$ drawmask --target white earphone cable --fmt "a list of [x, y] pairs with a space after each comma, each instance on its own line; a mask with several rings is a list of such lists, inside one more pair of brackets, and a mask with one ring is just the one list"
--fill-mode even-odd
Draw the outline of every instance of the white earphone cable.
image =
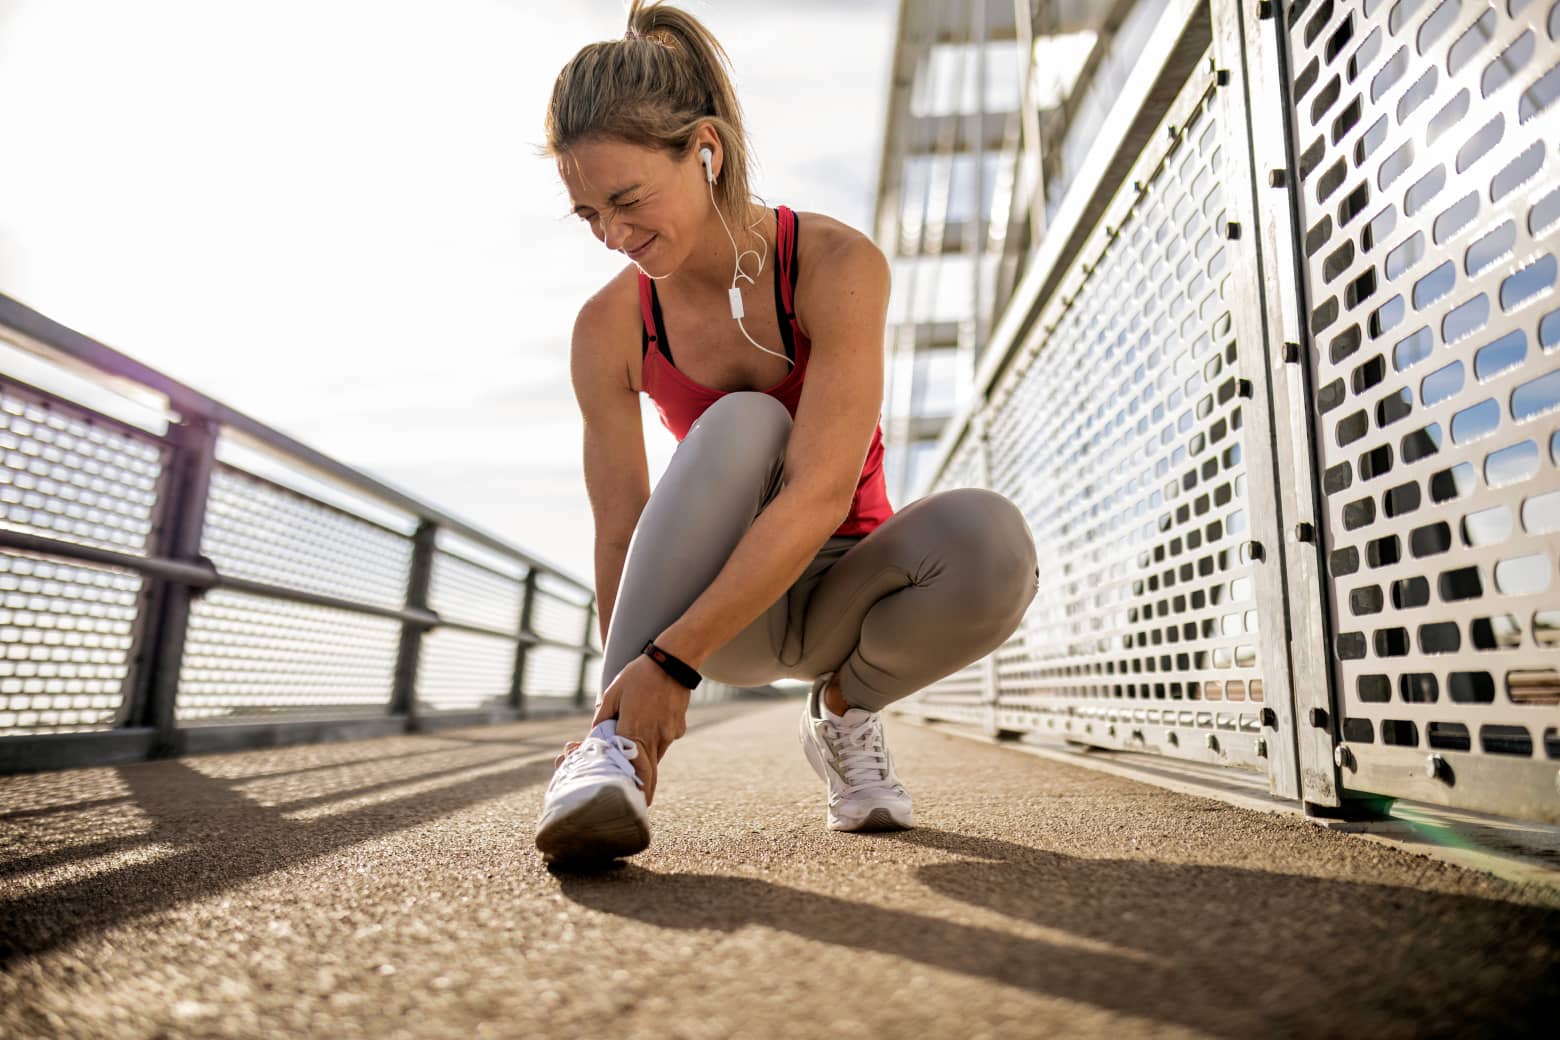
[[[733, 278], [731, 292], [733, 315], [744, 337], [757, 349], [782, 359], [794, 367], [792, 359], [760, 345], [747, 331], [744, 324], [738, 281], [744, 279], [749, 283], [756, 286], [756, 275], [762, 273], [764, 263], [767, 258], [767, 242], [761, 233], [756, 235], [764, 249], [762, 253], [752, 249], [740, 250], [729, 227], [726, 223], [714, 196], [714, 179], [708, 151], [704, 150], [701, 154], [704, 165], [712, 203], [735, 253]], [[754, 277], [741, 270], [741, 258], [748, 255], [758, 256], [759, 264]], [[749, 227], [750, 232], [762, 221], [762, 217]]]

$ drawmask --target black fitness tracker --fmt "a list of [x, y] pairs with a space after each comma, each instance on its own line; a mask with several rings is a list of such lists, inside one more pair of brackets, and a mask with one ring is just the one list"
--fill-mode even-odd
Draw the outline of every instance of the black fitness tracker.
[[641, 652], [657, 663], [667, 674], [690, 690], [696, 688], [702, 680], [700, 673], [675, 656], [656, 646], [652, 640], [647, 643]]

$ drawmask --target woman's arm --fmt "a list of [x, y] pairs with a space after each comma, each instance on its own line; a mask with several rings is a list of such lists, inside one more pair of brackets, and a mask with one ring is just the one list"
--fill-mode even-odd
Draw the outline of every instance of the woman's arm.
[[654, 641], [697, 669], [711, 653], [734, 637], [786, 592], [849, 512], [882, 404], [884, 332], [890, 281], [888, 264], [877, 246], [858, 233], [841, 227], [828, 247], [808, 256], [806, 292], [797, 299], [799, 318], [810, 331], [812, 350], [784, 464], [784, 488], [760, 514], [705, 592]]
[[594, 572], [600, 644], [606, 645], [613, 609], [627, 555], [628, 545], [627, 541], [613, 541], [602, 538], [599, 533], [595, 540], [594, 553]]
[[650, 492], [639, 397], [611, 346], [631, 331], [623, 329], [608, 305], [608, 289], [586, 303], [575, 323], [571, 351], [571, 378], [583, 421], [583, 468], [595, 526], [595, 587], [601, 639], [604, 646], [629, 543]]

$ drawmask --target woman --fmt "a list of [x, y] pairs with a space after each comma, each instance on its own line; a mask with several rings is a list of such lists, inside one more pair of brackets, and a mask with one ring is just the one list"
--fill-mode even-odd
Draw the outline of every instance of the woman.
[[[584, 467], [594, 519], [597, 600], [603, 633], [603, 689], [588, 737], [566, 746], [546, 795], [535, 841], [548, 861], [607, 859], [646, 848], [658, 761], [684, 730], [690, 691], [702, 677], [749, 687], [788, 677], [813, 680], [800, 725], [803, 751], [828, 788], [827, 826], [844, 831], [910, 827], [911, 804], [884, 745], [879, 710], [994, 650], [1015, 630], [1035, 592], [1038, 573], [1029, 525], [1010, 501], [983, 489], [961, 489], [928, 496], [894, 513], [885, 494], [880, 414], [889, 265], [868, 237], [826, 216], [758, 205], [748, 189], [749, 152], [723, 49], [703, 25], [680, 9], [637, 0], [624, 39], [588, 45], [559, 73], [546, 119], [547, 143], [577, 213], [604, 244], [632, 261], [581, 308], [573, 332], [571, 373], [584, 424]], [[647, 392], [680, 443], [659, 485], [649, 491], [638, 396]]]

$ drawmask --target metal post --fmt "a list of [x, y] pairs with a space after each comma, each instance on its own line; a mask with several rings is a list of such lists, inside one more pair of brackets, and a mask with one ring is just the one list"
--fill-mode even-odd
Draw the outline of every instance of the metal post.
[[525, 696], [524, 687], [526, 664], [529, 649], [535, 637], [531, 629], [537, 590], [536, 570], [532, 567], [527, 573], [524, 583], [524, 590], [517, 631], [518, 641], [509, 697], [509, 705], [523, 717], [525, 710]]
[[1219, 10], [1216, 23], [1231, 55], [1244, 53], [1243, 93], [1229, 99], [1247, 103], [1253, 175], [1251, 187], [1260, 312], [1248, 315], [1268, 328], [1264, 378], [1273, 405], [1271, 418], [1280, 531], [1275, 545], [1287, 599], [1287, 643], [1291, 681], [1290, 697], [1269, 699], [1274, 713], [1263, 733], [1274, 740], [1275, 758], [1293, 756], [1293, 782], [1274, 791], [1300, 800], [1309, 811], [1326, 814], [1342, 807], [1334, 749], [1337, 720], [1329, 648], [1325, 574], [1317, 537], [1320, 501], [1308, 401], [1314, 400], [1306, 363], [1306, 311], [1296, 259], [1303, 256], [1294, 193], [1300, 177], [1286, 140], [1291, 114], [1285, 80], [1288, 74], [1281, 20], [1238, 17], [1240, 12]]
[[586, 700], [588, 669], [591, 658], [590, 649], [591, 634], [596, 621], [595, 612], [595, 601], [593, 598], [586, 608], [586, 619], [581, 646], [581, 657], [578, 680], [575, 696], [575, 707], [584, 709]]
[[[191, 603], [203, 590], [157, 577], [158, 592], [146, 601], [153, 611], [136, 668], [137, 680], [132, 696], [131, 726], [152, 726], [156, 731], [152, 755], [165, 755], [174, 752], [175, 706]], [[182, 421], [169, 429], [168, 437], [171, 447], [165, 502], [158, 528], [150, 542], [152, 554], [190, 563], [203, 563], [200, 551], [219, 428], [218, 423], [200, 418]]]
[[[417, 714], [416, 685], [424, 625], [408, 621], [403, 623], [389, 710], [392, 715], [405, 715], [408, 730], [413, 728]], [[422, 520], [413, 537], [414, 548], [408, 577], [405, 604], [408, 609], [426, 611], [430, 609], [428, 600], [438, 524], [428, 520]]]

